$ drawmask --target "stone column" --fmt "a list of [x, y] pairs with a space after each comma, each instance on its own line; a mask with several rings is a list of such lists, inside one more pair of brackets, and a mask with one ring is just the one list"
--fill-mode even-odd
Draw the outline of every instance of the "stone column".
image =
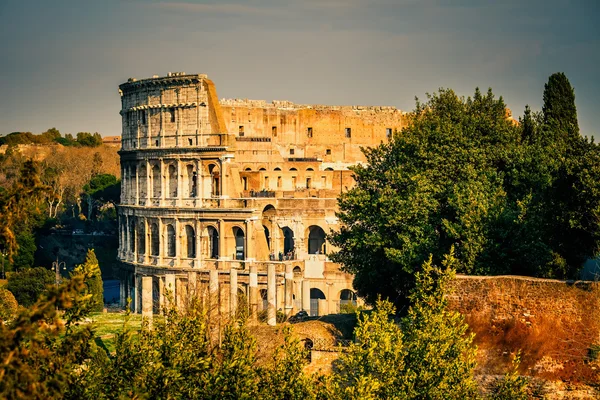
[[165, 293], [164, 308], [169, 309], [176, 304], [176, 295], [177, 297], [176, 288], [176, 278], [175, 274], [165, 274], [165, 283], [164, 287]]
[[285, 267], [285, 312], [286, 316], [290, 316], [293, 312], [294, 305], [293, 300], [293, 268], [291, 264], [287, 264]]
[[307, 312], [310, 313], [310, 282], [303, 279], [302, 284], [302, 309]]
[[164, 236], [165, 236], [163, 231], [164, 229], [162, 218], [158, 217], [158, 224], [159, 248], [158, 260], [157, 264], [162, 266], [163, 262], [163, 257], [165, 253], [166, 241], [164, 240]]
[[201, 246], [202, 246], [201, 238], [202, 232], [201, 225], [198, 220], [195, 220], [194, 228], [195, 230], [195, 236], [196, 244], [195, 242], [196, 256], [195, 265], [193, 265], [197, 268], [201, 268], [202, 266], [202, 250]]
[[152, 276], [145, 276], [141, 278], [142, 282], [142, 318], [148, 318], [150, 322], [150, 326], [152, 323], [152, 317], [153, 311], [152, 302], [153, 298], [152, 293]]
[[253, 241], [254, 243], [253, 236], [254, 232], [253, 225], [254, 221], [250, 220], [246, 220], [246, 233], [245, 242], [246, 240], [245, 247], [245, 259], [249, 259], [254, 260], [256, 259], [254, 250]]
[[219, 305], [219, 272], [215, 269], [211, 269], [209, 272], [209, 307], [208, 311], [209, 313], [209, 317], [213, 322], [218, 315]]
[[135, 313], [139, 313], [143, 310], [142, 309], [140, 302], [141, 300], [142, 280], [140, 275], [135, 274], [134, 278], [135, 280], [134, 291], [135, 295], [134, 304]]
[[140, 192], [139, 191], [139, 174], [140, 168], [139, 163], [136, 163], [136, 167], [135, 184], [135, 199], [133, 204], [135, 205], [139, 205]]
[[176, 201], [176, 205], [179, 207], [183, 206], [182, 205], [183, 193], [183, 173], [182, 164], [180, 159], [177, 159], [176, 166], [177, 192]]
[[125, 238], [124, 242], [125, 252], [125, 257], [128, 261], [129, 260], [130, 250], [129, 237], [130, 239], [130, 231], [129, 216], [125, 214], [125, 223], [126, 227], [125, 232]]
[[149, 259], [151, 247], [150, 232], [149, 226], [147, 218], [144, 218], [144, 222], [145, 238], [144, 242], [145, 246], [144, 259], [144, 263], [147, 264], [149, 263]]
[[[161, 193], [159, 201], [161, 206], [165, 206], [166, 191], [167, 187], [166, 183], [167, 180], [165, 176], [165, 164], [163, 159], [160, 159], [160, 170], [159, 174]], [[168, 172], [167, 170], [167, 174], [168, 176]]]
[[275, 264], [269, 263], [267, 266], [267, 300], [268, 304], [267, 313], [267, 321], [268, 325], [272, 326], [276, 326], [276, 283]]
[[150, 206], [151, 196], [152, 183], [151, 180], [152, 173], [150, 161], [146, 160], [146, 187], [147, 185], [146, 192], [146, 204], [145, 202], [146, 207]]
[[226, 227], [225, 229], [225, 223], [223, 219], [219, 220], [219, 230], [218, 234], [219, 242], [219, 259], [225, 259], [230, 256], [226, 256], [225, 239], [226, 235], [225, 234]]
[[237, 312], [238, 302], [238, 292], [237, 294], [238, 279], [237, 270], [232, 268], [230, 271], [230, 313], [231, 317], [235, 317]]
[[181, 247], [180, 243], [182, 239], [181, 226], [178, 217], [177, 219], [176, 217], [174, 226], [175, 232], [175, 267], [180, 267], [181, 265]]
[[258, 286], [257, 265], [251, 265], [249, 275], [249, 295], [250, 311], [250, 315], [252, 320], [256, 320], [257, 316], [258, 306]]
[[122, 308], [123, 307], [126, 305], [126, 286], [125, 282], [121, 279], [119, 282], [120, 296], [119, 304]]

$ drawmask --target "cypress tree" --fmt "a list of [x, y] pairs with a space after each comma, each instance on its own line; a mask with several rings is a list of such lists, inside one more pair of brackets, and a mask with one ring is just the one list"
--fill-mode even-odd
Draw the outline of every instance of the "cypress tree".
[[570, 136], [579, 136], [579, 129], [578, 125], [574, 91], [568, 79], [563, 72], [552, 74], [545, 85], [543, 96], [543, 109], [544, 123], [553, 128], [557, 129], [559, 134]]

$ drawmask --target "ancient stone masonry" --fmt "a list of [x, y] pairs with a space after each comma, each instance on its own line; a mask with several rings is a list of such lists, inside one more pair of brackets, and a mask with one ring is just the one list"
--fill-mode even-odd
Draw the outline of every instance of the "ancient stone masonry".
[[122, 171], [122, 197], [119, 209], [120, 231], [119, 259], [122, 263], [122, 301], [131, 296], [135, 311], [148, 313], [151, 305], [155, 312], [171, 297], [165, 295], [170, 291], [178, 304], [184, 304], [189, 297], [196, 294], [216, 299], [221, 313], [234, 312], [242, 297], [253, 315], [268, 309], [268, 323], [275, 323], [275, 309], [289, 313], [303, 309], [315, 315], [338, 312], [340, 306], [358, 301], [352, 289], [352, 277], [339, 271], [339, 267], [325, 255], [333, 250], [325, 235], [339, 226], [336, 216], [337, 196], [354, 184], [348, 166], [365, 161], [360, 148], [385, 142], [406, 124], [406, 117], [399, 109], [388, 107], [297, 105], [288, 101], [218, 100], [215, 85], [203, 74], [170, 73], [165, 77], [131, 80], [119, 86], [122, 103], [122, 146], [120, 151]]

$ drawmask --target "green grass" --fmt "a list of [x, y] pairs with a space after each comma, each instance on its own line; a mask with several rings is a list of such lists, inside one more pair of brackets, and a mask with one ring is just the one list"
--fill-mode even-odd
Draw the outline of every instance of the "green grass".
[[[98, 338], [100, 338], [108, 350], [112, 353], [115, 351], [114, 345], [115, 335], [123, 331], [124, 327], [132, 331], [137, 331], [141, 328], [142, 318], [140, 314], [131, 314], [128, 316], [124, 313], [93, 313], [88, 317], [91, 321], [92, 327]], [[127, 323], [125, 326], [124, 324], [127, 319]]]

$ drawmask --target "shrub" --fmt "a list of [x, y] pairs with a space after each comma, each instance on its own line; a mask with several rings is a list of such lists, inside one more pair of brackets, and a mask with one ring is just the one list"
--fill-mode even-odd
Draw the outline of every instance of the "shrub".
[[25, 307], [30, 307], [37, 301], [41, 294], [45, 292], [47, 288], [47, 286], [55, 283], [55, 273], [42, 267], [38, 267], [36, 268], [32, 268], [13, 273], [9, 276], [6, 288], [14, 295], [18, 303], [19, 304]]
[[8, 290], [0, 287], [0, 320], [8, 320], [12, 318], [15, 314], [18, 308], [18, 303], [13, 294]]

